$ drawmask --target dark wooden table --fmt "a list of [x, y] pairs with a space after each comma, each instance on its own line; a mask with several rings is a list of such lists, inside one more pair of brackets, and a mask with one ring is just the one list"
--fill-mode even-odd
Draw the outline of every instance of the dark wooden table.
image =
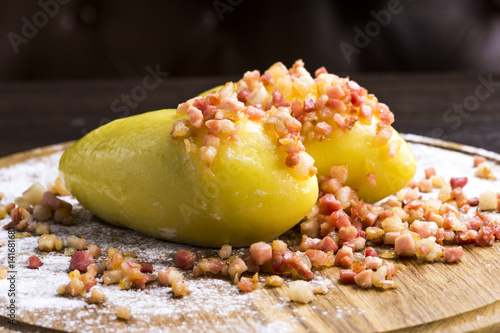
[[[50, 144], [76, 139], [107, 121], [125, 116], [163, 108], [171, 108], [196, 94], [236, 77], [172, 78], [167, 77], [155, 88], [148, 90], [143, 87], [143, 80], [127, 81], [56, 81], [6, 82], [0, 83], [0, 156]], [[401, 132], [418, 134], [466, 144], [500, 152], [500, 74], [484, 73], [457, 73], [379, 74], [355, 73], [350, 76], [391, 107], [396, 115], [395, 127]]]

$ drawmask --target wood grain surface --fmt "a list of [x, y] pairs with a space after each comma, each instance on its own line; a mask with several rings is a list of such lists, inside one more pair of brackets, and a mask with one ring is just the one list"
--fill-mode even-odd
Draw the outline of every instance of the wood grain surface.
[[[326, 295], [319, 295], [308, 305], [289, 302], [286, 287], [273, 289], [262, 288], [245, 295], [228, 281], [206, 277], [194, 278], [187, 274], [188, 282], [195, 287], [191, 294], [181, 299], [174, 298], [168, 288], [152, 284], [143, 292], [112, 290], [102, 305], [89, 305], [81, 301], [58, 296], [52, 286], [63, 282], [67, 272], [54, 267], [45, 267], [42, 278], [20, 263], [18, 288], [23, 290], [23, 283], [37, 286], [32, 295], [27, 294], [18, 300], [18, 322], [15, 328], [7, 323], [5, 307], [7, 303], [5, 280], [0, 281], [0, 326], [7, 330], [29, 332], [47, 331], [132, 332], [142, 331], [259, 332], [463, 332], [492, 332], [500, 329], [500, 243], [496, 242], [493, 247], [483, 248], [465, 245], [462, 263], [453, 264], [435, 263], [420, 263], [412, 259], [396, 260], [398, 271], [395, 277], [397, 290], [362, 289], [354, 286], [339, 284], [337, 267], [319, 271], [313, 283], [327, 283], [330, 292]], [[172, 256], [179, 247], [194, 250], [199, 258], [215, 256], [216, 250], [189, 247], [149, 238], [128, 230], [105, 224], [92, 217], [81, 207], [75, 206], [77, 225], [56, 229], [59, 238], [73, 233], [99, 244], [110, 244], [121, 249], [135, 249], [139, 255], [153, 262], [155, 270], [172, 264]], [[472, 164], [471, 154], [478, 152], [475, 148], [410, 135], [406, 138], [412, 143], [412, 147], [419, 163], [419, 172], [423, 174], [423, 168], [433, 164], [442, 176], [454, 176], [457, 171], [469, 174], [463, 165]], [[57, 154], [71, 143], [28, 151], [0, 159], [0, 172], [8, 167], [14, 168], [24, 162]], [[21, 260], [35, 252], [43, 258], [54, 254], [40, 254], [31, 244], [35, 244], [31, 238], [19, 239]], [[487, 188], [499, 189], [499, 181], [485, 183], [479, 179], [470, 176], [468, 187], [472, 190]], [[116, 308], [121, 304], [132, 308], [133, 317], [128, 323], [116, 318]], [[500, 158], [498, 154], [479, 150], [495, 163], [495, 173], [500, 171]], [[297, 246], [299, 235], [291, 231], [281, 237]], [[46, 304], [38, 298], [38, 289], [48, 293]], [[0, 252], [2, 263], [6, 255], [4, 247]], [[72, 306], [50, 304], [65, 301]], [[380, 247], [378, 251], [383, 252], [388, 248]], [[57, 167], [44, 162], [50, 168]], [[41, 175], [48, 170], [40, 170]]]

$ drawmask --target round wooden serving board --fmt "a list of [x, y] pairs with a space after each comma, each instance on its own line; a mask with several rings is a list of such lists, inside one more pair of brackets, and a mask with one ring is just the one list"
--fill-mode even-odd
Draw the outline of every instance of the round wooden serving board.
[[[56, 252], [42, 253], [37, 248], [37, 237], [25, 237], [16, 240], [16, 326], [9, 324], [6, 307], [12, 299], [8, 295], [9, 284], [8, 280], [0, 280], [0, 328], [16, 331], [42, 331], [135, 332], [139, 331], [266, 332], [429, 332], [439, 331], [454, 332], [473, 331], [490, 332], [500, 329], [500, 242], [486, 248], [465, 245], [463, 261], [457, 264], [431, 263], [420, 263], [415, 260], [396, 260], [398, 271], [395, 277], [397, 288], [393, 290], [363, 289], [349, 285], [342, 285], [338, 280], [339, 268], [335, 267], [317, 272], [313, 284], [328, 285], [329, 294], [317, 295], [311, 303], [304, 305], [289, 301], [286, 287], [273, 289], [264, 287], [244, 295], [230, 281], [211, 277], [193, 278], [190, 272], [184, 272], [190, 288], [190, 295], [176, 299], [169, 288], [152, 283], [143, 291], [131, 290], [121, 291], [118, 286], [102, 286], [106, 301], [100, 305], [88, 305], [82, 298], [60, 297], [56, 291], [58, 286], [70, 282], [67, 276], [70, 258]], [[195, 248], [155, 239], [101, 222], [71, 198], [67, 197], [74, 207], [76, 225], [67, 227], [50, 223], [54, 234], [63, 239], [73, 234], [86, 239], [88, 243], [97, 243], [105, 254], [108, 247], [136, 251], [138, 260], [153, 262], [154, 271], [174, 265], [173, 257], [178, 248], [185, 248], [195, 252], [198, 258], [216, 256], [217, 250]], [[500, 193], [500, 182], [481, 179], [474, 177], [473, 154], [483, 155], [492, 163], [494, 173], [500, 177], [500, 155], [480, 149], [413, 135], [406, 135], [418, 161], [417, 180], [424, 178], [424, 169], [433, 166], [439, 175], [445, 178], [467, 176], [470, 182], [463, 190], [469, 196], [477, 196], [488, 189]], [[72, 143], [65, 143], [0, 158], [0, 191], [6, 195], [1, 204], [11, 202], [34, 182], [45, 184], [57, 177], [57, 166], [61, 153]], [[131, 307], [132, 319], [127, 322], [116, 318], [116, 307], [123, 305]], [[28, 258], [35, 253], [45, 263], [39, 270], [27, 269]], [[0, 249], [0, 265], [7, 265], [7, 245]], [[0, 242], [7, 244], [7, 231], [0, 230]], [[290, 231], [283, 237], [292, 241], [299, 236]], [[8, 217], [0, 222], [2, 226], [10, 221]]]

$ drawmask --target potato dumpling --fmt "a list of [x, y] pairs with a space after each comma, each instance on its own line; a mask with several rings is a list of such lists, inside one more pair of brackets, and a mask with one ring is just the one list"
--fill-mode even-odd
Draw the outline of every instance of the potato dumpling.
[[[91, 132], [77, 142], [63, 154], [60, 164], [60, 171], [65, 184], [82, 205], [106, 222], [130, 228], [155, 237], [178, 242], [202, 246], [219, 247], [224, 244], [236, 246], [247, 246], [255, 242], [275, 238], [298, 223], [315, 204], [318, 194], [317, 179], [314, 175], [314, 169], [299, 170], [286, 165], [287, 153], [283, 146], [277, 144], [277, 134], [271, 129], [264, 129], [264, 124], [242, 115], [222, 110], [225, 116], [209, 117], [213, 122], [201, 119], [191, 111], [197, 107], [191, 106], [183, 111], [162, 110], [113, 121]], [[231, 95], [221, 102], [231, 103]]]
[[238, 99], [247, 105], [260, 106], [266, 112], [274, 108], [289, 108], [292, 116], [301, 123], [301, 139], [307, 153], [314, 158], [319, 178], [336, 177], [339, 173], [331, 172], [332, 168], [346, 168], [347, 174], [340, 176], [343, 184], [357, 190], [360, 198], [368, 202], [375, 202], [397, 191], [407, 185], [414, 176], [416, 169], [416, 161], [408, 145], [392, 127], [394, 116], [386, 105], [378, 102], [377, 98], [348, 78], [341, 78], [328, 72], [322, 67], [315, 72], [315, 78], [305, 69], [303, 61], [299, 60], [288, 70], [281, 62], [276, 63], [261, 75], [259, 71], [248, 71], [237, 84]]

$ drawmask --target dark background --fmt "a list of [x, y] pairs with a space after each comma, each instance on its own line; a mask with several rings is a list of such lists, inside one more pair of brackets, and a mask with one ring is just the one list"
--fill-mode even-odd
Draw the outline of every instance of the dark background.
[[[172, 107], [202, 91], [230, 79], [236, 80], [247, 70], [258, 69], [263, 71], [278, 60], [290, 67], [296, 59], [303, 59], [311, 72], [323, 65], [332, 73], [350, 76], [389, 105], [396, 115], [395, 127], [399, 130], [478, 146], [500, 152], [500, 86], [469, 115], [461, 115], [460, 124], [445, 117], [446, 111], [475, 93], [480, 77], [500, 81], [500, 0], [338, 1], [267, 1], [233, 0], [200, 1], [50, 0], [33, 1], [3, 0], [0, 4], [0, 156], [39, 146], [73, 139], [111, 119], [161, 108]], [[160, 84], [126, 113], [116, 113], [111, 104], [141, 84], [149, 68], [158, 68], [163, 72]], [[383, 26], [374, 18], [389, 13], [391, 8], [397, 8]], [[346, 57], [340, 46], [357, 46], [357, 52]], [[370, 28], [368, 37], [360, 37], [359, 30], [366, 32]]]

